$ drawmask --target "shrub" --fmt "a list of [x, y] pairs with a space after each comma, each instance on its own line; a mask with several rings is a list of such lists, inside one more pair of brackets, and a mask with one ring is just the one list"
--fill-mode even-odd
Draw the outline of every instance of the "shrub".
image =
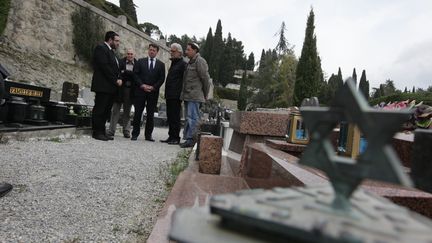
[[127, 23], [132, 26], [140, 30], [141, 30], [137, 22], [132, 19], [126, 12], [116, 5], [112, 3], [108, 2], [104, 0], [83, 0], [86, 2], [98, 8], [111, 15], [115, 17], [118, 17], [119, 15], [123, 15], [127, 17]]
[[73, 32], [73, 42], [75, 51], [79, 57], [88, 62], [91, 62], [95, 46], [103, 40], [104, 36], [104, 25], [102, 19], [88, 9], [84, 8], [81, 8], [72, 14]]
[[6, 27], [8, 18], [8, 14], [10, 9], [10, 0], [4, 0], [0, 1], [0, 34], [3, 34], [4, 30]]
[[216, 96], [221, 99], [236, 100], [238, 100], [239, 96], [239, 91], [234, 89], [225, 88], [219, 87], [215, 87], [214, 91], [215, 91]]
[[412, 100], [416, 100], [416, 104], [423, 100], [423, 103], [428, 105], [432, 105], [432, 92], [421, 92], [417, 93], [398, 93], [373, 99], [372, 99], [368, 102], [372, 105], [376, 105], [382, 102], [386, 102], [385, 103], [397, 101]]

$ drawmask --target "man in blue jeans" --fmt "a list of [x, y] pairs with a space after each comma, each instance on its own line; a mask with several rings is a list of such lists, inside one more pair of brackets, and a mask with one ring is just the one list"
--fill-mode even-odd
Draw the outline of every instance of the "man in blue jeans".
[[200, 104], [207, 100], [210, 84], [210, 77], [208, 71], [208, 66], [206, 61], [199, 53], [199, 46], [195, 43], [188, 43], [186, 50], [186, 54], [189, 59], [183, 78], [183, 86], [180, 99], [184, 101], [186, 113], [186, 124], [184, 130], [184, 135], [185, 142], [180, 144], [181, 148], [193, 147], [195, 143], [194, 138], [195, 133], [199, 124], [200, 116]]

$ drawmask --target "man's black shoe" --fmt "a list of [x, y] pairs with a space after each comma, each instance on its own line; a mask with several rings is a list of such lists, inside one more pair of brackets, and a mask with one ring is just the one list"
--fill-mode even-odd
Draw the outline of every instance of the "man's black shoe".
[[109, 140], [114, 140], [114, 137], [113, 136], [105, 135], [108, 141]]
[[169, 141], [168, 140], [168, 144], [172, 145], [176, 145], [180, 144], [180, 139], [173, 139]]
[[124, 133], [124, 138], [130, 138], [131, 137], [129, 133]]
[[155, 142], [155, 140], [151, 137], [146, 137], [145, 139], [146, 141]]
[[132, 136], [131, 140], [134, 141], [138, 140], [137, 139], [137, 137]]
[[8, 193], [8, 192], [12, 190], [13, 187], [11, 187], [13, 186], [7, 183], [0, 183], [0, 197], [2, 197]]
[[160, 142], [164, 143], [168, 143], [173, 139], [170, 138], [168, 138], [164, 140], [160, 140]]
[[196, 144], [193, 142], [187, 141], [185, 142], [180, 144], [180, 147], [183, 148], [189, 148], [194, 146]]
[[93, 135], [92, 137], [97, 140], [106, 141], [110, 140], [103, 134], [95, 134], [97, 135]]

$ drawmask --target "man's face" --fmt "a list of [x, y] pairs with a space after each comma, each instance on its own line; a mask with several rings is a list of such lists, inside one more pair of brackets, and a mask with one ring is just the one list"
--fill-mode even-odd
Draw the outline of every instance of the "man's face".
[[155, 58], [158, 52], [156, 48], [151, 46], [150, 46], [148, 50], [148, 56], [152, 58]]
[[171, 56], [171, 58], [181, 58], [182, 54], [175, 48], [171, 48], [170, 52]]
[[197, 52], [196, 50], [192, 49], [190, 45], [188, 45], [186, 49], [186, 54], [189, 58], [193, 58], [195, 56]]
[[128, 50], [127, 53], [126, 59], [129, 61], [133, 61], [134, 59], [134, 52], [132, 50]]
[[120, 38], [119, 36], [115, 36], [114, 39], [110, 39], [109, 44], [112, 49], [117, 49], [119, 47], [120, 43]]

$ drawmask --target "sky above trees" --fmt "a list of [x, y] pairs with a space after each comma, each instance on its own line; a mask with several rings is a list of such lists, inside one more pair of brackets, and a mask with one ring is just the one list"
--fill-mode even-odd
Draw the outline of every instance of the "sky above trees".
[[[282, 22], [285, 22], [287, 31], [285, 35], [289, 43], [294, 45], [295, 54], [299, 57], [303, 43], [307, 16], [312, 5], [314, 9], [318, 51], [322, 62], [322, 67], [327, 79], [341, 67], [344, 79], [350, 76], [354, 67], [358, 70], [366, 69], [371, 88], [376, 87], [388, 79], [392, 79], [398, 89], [402, 89], [406, 86], [426, 88], [432, 84], [432, 32], [428, 31], [432, 18], [432, 0], [382, 0], [378, 1], [370, 0], [359, 1], [351, 0], [274, 0], [270, 1], [244, 0], [229, 1], [225, 0], [211, 0], [201, 1], [188, 5], [183, 1], [160, 1], [153, 7], [150, 2], [142, 0], [135, 0], [139, 23], [148, 22], [156, 24], [165, 35], [174, 34], [178, 36], [185, 34], [198, 37], [205, 37], [208, 31], [209, 26], [214, 26], [218, 19], [222, 21], [224, 39], [230, 31], [232, 36], [243, 41], [245, 51], [247, 55], [253, 51], [257, 58], [263, 49], [275, 48], [278, 40], [277, 32]], [[116, 4], [120, 4], [118, 0], [108, 0]]]

